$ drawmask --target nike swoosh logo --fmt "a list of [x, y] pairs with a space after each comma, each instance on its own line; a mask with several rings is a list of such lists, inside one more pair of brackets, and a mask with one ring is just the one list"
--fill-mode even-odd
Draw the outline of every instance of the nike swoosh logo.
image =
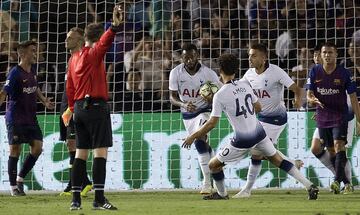
[[323, 80], [315, 80], [315, 83], [318, 83], [322, 81]]

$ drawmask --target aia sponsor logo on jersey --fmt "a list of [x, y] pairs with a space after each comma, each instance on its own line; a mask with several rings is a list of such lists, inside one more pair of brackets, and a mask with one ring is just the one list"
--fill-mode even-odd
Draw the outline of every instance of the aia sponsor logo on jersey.
[[259, 89], [253, 89], [255, 95], [259, 98], [271, 98], [270, 94], [265, 90]]
[[196, 98], [199, 96], [200, 96], [199, 90], [193, 90], [195, 89], [188, 90], [190, 89], [184, 89], [182, 93], [182, 96], [186, 96]]

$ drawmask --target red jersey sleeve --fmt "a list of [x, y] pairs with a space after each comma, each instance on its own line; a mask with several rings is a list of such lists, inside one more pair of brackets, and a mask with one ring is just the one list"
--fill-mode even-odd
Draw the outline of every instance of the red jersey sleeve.
[[74, 106], [75, 98], [74, 100], [75, 94], [75, 89], [72, 74], [72, 67], [71, 62], [72, 56], [69, 60], [68, 65], [67, 77], [66, 84], [66, 92], [68, 100], [68, 107], [70, 108], [71, 112], [74, 112]]
[[110, 27], [101, 37], [98, 42], [97, 41], [94, 47], [95, 48], [90, 49], [89, 54], [91, 58], [91, 59], [99, 61], [103, 59], [106, 53], [112, 44], [113, 41], [116, 34]]

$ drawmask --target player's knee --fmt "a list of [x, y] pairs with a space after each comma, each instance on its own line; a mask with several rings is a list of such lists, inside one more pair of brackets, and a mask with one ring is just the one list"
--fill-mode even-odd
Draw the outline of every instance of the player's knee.
[[43, 150], [42, 147], [39, 147], [31, 149], [31, 154], [35, 157], [39, 157], [41, 154]]
[[345, 145], [345, 141], [341, 140], [335, 140], [334, 142], [334, 146], [335, 152], [343, 151], [346, 150]]
[[312, 154], [317, 155], [321, 153], [322, 152], [322, 148], [320, 140], [316, 138], [317, 139], [314, 139], [312, 140], [311, 149]]
[[209, 168], [212, 173], [214, 172], [218, 172], [222, 170], [222, 167], [225, 165], [219, 161], [216, 157], [215, 157], [211, 159], [209, 163]]
[[9, 152], [9, 156], [14, 157], [19, 157], [21, 152], [21, 145], [10, 145]]
[[66, 141], [67, 147], [69, 151], [75, 151], [76, 149], [76, 143], [75, 139], [67, 139]]
[[199, 139], [196, 139], [194, 142], [195, 147], [199, 154], [201, 154], [208, 153], [209, 151], [208, 143], [203, 140]]
[[18, 157], [16, 158], [20, 157], [20, 150], [10, 150], [9, 152], [9, 156], [12, 157]]
[[251, 157], [252, 160], [262, 160], [265, 158], [261, 155], [254, 155], [254, 153]]

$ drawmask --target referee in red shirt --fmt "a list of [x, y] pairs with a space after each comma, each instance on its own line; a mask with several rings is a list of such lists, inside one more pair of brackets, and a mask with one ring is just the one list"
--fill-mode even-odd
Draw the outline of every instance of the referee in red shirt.
[[93, 173], [93, 187], [95, 191], [95, 199], [93, 203], [93, 209], [118, 210], [104, 197], [104, 187], [106, 175], [106, 162], [108, 147], [112, 147], [112, 133], [109, 106], [107, 104], [108, 96], [108, 92], [105, 69], [104, 56], [111, 45], [116, 33], [124, 19], [124, 8], [125, 4], [123, 2], [114, 6], [113, 13], [113, 19], [112, 26], [104, 33], [102, 24], [90, 24], [85, 29], [85, 45], [80, 51], [73, 54], [69, 60], [66, 88], [69, 108], [64, 112], [63, 116], [64, 124], [67, 125], [73, 113], [76, 133], [76, 154], [71, 177], [73, 197], [70, 210], [81, 210], [81, 200], [80, 196], [82, 181], [86, 172], [86, 162], [89, 150], [94, 148]]

